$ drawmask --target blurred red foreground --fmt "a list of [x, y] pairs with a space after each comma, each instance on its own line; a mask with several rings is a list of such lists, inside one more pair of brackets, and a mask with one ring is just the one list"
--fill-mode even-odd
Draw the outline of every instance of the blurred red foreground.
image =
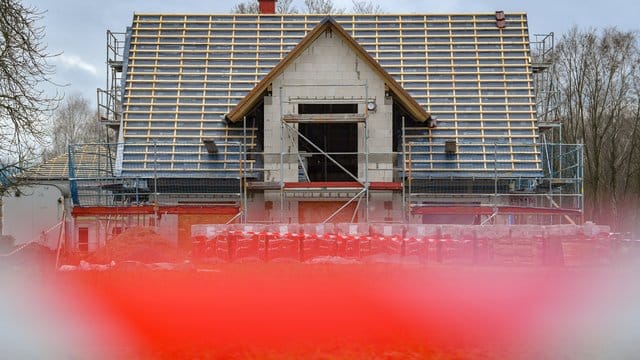
[[591, 295], [592, 270], [570, 271], [563, 269], [425, 267], [387, 264], [349, 265], [262, 264], [228, 264], [204, 271], [122, 271], [61, 273], [55, 277], [72, 287], [75, 298], [87, 297], [86, 307], [115, 322], [119, 327], [112, 336], [128, 334], [121, 349], [110, 349], [116, 356], [164, 358], [223, 357], [239, 358], [290, 357], [318, 358], [324, 356], [343, 358], [421, 358], [433, 356], [448, 358], [508, 358], [528, 341], [538, 341], [536, 336], [543, 331], [541, 321], [558, 315], [569, 316], [577, 301]]

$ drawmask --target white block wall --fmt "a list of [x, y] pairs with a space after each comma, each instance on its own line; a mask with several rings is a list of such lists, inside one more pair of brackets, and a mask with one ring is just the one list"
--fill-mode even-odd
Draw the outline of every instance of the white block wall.
[[[383, 80], [365, 63], [357, 55], [339, 36], [327, 31], [318, 38], [272, 82], [272, 102], [265, 102], [265, 131], [265, 153], [279, 154], [281, 150], [281, 115], [297, 114], [297, 105], [288, 101], [293, 97], [354, 97], [362, 99], [367, 98], [376, 102], [377, 108], [375, 112], [370, 112], [368, 117], [369, 137], [369, 152], [392, 152], [392, 103], [385, 104], [385, 85]], [[369, 181], [392, 181], [393, 175], [391, 170], [379, 170], [392, 168], [391, 156], [377, 157], [377, 162], [371, 161], [369, 165]], [[279, 156], [266, 156], [265, 161], [265, 182], [279, 182], [281, 172]], [[287, 156], [285, 160], [284, 173], [284, 182], [298, 182], [298, 164], [295, 156]], [[285, 132], [284, 153], [295, 154], [298, 148], [297, 137]], [[360, 123], [358, 134], [358, 152], [365, 153], [364, 132], [364, 125]], [[365, 180], [364, 164], [364, 156], [359, 156], [358, 178]], [[359, 113], [366, 113], [366, 104], [359, 104]]]
[[[3, 212], [2, 223], [3, 235], [10, 235], [14, 237], [17, 244], [40, 240], [43, 235], [42, 233], [59, 223], [63, 219], [64, 207], [62, 192], [57, 187], [50, 185], [34, 185], [28, 186], [20, 187], [18, 191], [9, 191], [2, 199]], [[50, 234], [54, 242], [48, 246], [55, 246], [56, 234]], [[56, 229], [57, 234], [60, 229]]]

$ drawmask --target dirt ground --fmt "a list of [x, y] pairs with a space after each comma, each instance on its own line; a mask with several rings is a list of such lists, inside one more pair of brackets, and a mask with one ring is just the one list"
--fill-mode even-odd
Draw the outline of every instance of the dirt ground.
[[144, 263], [179, 262], [186, 260], [186, 253], [168, 240], [151, 229], [142, 227], [134, 227], [128, 229], [111, 240], [107, 241], [106, 245], [95, 252], [86, 256], [85, 260], [91, 263], [100, 264], [107, 264], [113, 261], [117, 262], [126, 261], [136, 261]]
[[10, 267], [16, 269], [43, 271], [53, 271], [55, 268], [55, 264], [56, 252], [43, 245], [36, 243], [30, 243], [27, 245], [14, 246], [3, 253], [11, 255], [0, 257], [0, 267]]

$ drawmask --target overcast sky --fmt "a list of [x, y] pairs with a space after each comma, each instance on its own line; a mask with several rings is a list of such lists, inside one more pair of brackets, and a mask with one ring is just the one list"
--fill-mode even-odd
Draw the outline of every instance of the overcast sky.
[[[23, 0], [46, 12], [43, 20], [49, 52], [62, 54], [52, 61], [56, 66], [56, 82], [68, 85], [60, 90], [66, 94], [80, 93], [94, 102], [96, 88], [105, 87], [106, 29], [121, 33], [131, 23], [133, 12], [174, 13], [228, 13], [236, 1], [201, 0]], [[639, 30], [640, 1], [636, 0], [493, 0], [377, 0], [386, 13], [441, 13], [490, 12], [501, 10], [508, 12], [523, 11], [528, 13], [530, 34], [555, 32], [559, 36], [575, 24], [582, 28], [615, 26], [624, 30]], [[338, 8], [349, 8], [352, 0], [333, 0]], [[294, 0], [295, 5], [301, 7], [303, 0]]]

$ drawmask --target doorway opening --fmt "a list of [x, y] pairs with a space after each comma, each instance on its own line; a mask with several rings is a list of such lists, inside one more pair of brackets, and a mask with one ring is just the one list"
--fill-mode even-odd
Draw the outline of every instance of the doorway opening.
[[[306, 169], [309, 181], [315, 182], [350, 181], [355, 181], [347, 172], [340, 168], [341, 166], [356, 177], [358, 173], [358, 128], [357, 123], [333, 122], [317, 122], [300, 123], [298, 130], [300, 134], [308, 139], [315, 145], [334, 159], [340, 166], [331, 161], [328, 157], [321, 153], [299, 135], [298, 142], [298, 151], [302, 153], [306, 152]], [[358, 114], [358, 104], [319, 104], [298, 104], [298, 114]]]
[[[328, 154], [338, 163], [350, 173], [357, 177], [358, 170], [357, 141], [357, 123], [340, 123], [336, 124], [326, 123], [300, 123], [299, 128], [300, 134], [312, 141], [318, 147]], [[355, 181], [351, 176], [323, 154], [319, 154], [317, 150], [301, 137], [299, 137], [299, 152], [306, 152], [313, 155], [307, 156], [307, 173], [310, 181]]]

